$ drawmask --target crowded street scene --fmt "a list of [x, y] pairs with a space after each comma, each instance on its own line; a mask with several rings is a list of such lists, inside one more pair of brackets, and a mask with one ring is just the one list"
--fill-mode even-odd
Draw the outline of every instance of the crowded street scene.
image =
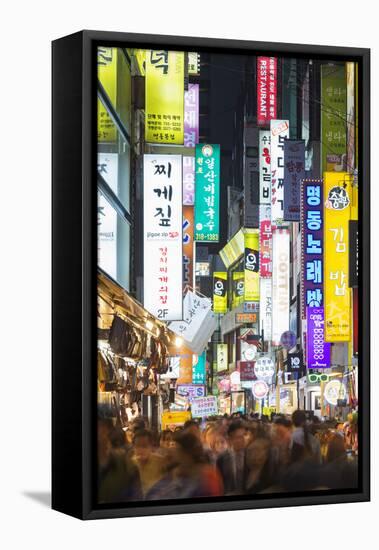
[[264, 56], [254, 54], [159, 50], [100, 46], [97, 51], [97, 229], [97, 504], [245, 496], [258, 500], [263, 495], [355, 490], [359, 484], [359, 446], [358, 199], [358, 67], [355, 61]]

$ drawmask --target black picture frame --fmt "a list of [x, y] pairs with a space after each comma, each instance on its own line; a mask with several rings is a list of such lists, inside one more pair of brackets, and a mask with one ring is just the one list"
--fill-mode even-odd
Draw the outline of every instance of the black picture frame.
[[[370, 49], [188, 37], [137, 34], [85, 30], [52, 42], [52, 155], [53, 159], [52, 230], [53, 241], [52, 256], [52, 377], [52, 508], [82, 519], [89, 519], [168, 514], [368, 501], [370, 497], [370, 125]], [[355, 490], [314, 491], [300, 494], [260, 495], [253, 497], [223, 497], [185, 501], [136, 502], [131, 505], [96, 506], [94, 502], [96, 439], [95, 434], [96, 366], [96, 207], [95, 161], [96, 157], [96, 49], [98, 45], [155, 47], [173, 49], [239, 53], [254, 52], [287, 56], [348, 59], [359, 63], [359, 153], [360, 163], [359, 238], [360, 260], [359, 283], [359, 346], [360, 362], [359, 401], [363, 406], [359, 414], [359, 488]]]

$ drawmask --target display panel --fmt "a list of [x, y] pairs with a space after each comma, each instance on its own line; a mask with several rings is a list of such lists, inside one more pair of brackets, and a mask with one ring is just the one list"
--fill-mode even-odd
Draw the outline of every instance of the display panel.
[[[358, 242], [360, 183], [358, 78], [359, 64], [352, 59], [253, 54], [150, 48], [144, 43], [136, 47], [99, 47], [97, 52], [99, 93], [97, 150], [100, 179], [98, 217], [107, 214], [98, 234], [97, 338], [97, 441], [95, 506], [130, 506], [139, 503], [232, 501], [239, 497], [253, 501], [261, 498], [360, 491], [360, 465], [359, 415], [365, 405], [357, 400], [364, 367], [359, 362], [358, 277]], [[120, 221], [128, 227], [127, 238], [119, 239]], [[252, 225], [253, 212], [259, 213], [258, 223]], [[192, 58], [196, 59], [196, 71], [190, 70]], [[128, 163], [121, 162], [127, 147]]]

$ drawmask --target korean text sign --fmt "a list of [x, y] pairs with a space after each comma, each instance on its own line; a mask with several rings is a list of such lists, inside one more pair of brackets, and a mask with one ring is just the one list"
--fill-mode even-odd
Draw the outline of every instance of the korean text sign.
[[271, 209], [270, 205], [261, 205], [260, 208], [260, 249], [259, 247], [260, 255], [260, 261], [259, 266], [260, 276], [264, 278], [272, 278], [272, 237], [271, 214]]
[[183, 259], [182, 254], [183, 232], [182, 207], [182, 159], [180, 155], [158, 155], [146, 154], [144, 158], [144, 291], [144, 307], [158, 318], [166, 321], [182, 319], [183, 302], [182, 297], [182, 273]]
[[192, 416], [193, 418], [202, 417], [212, 416], [218, 414], [217, 401], [217, 396], [209, 396], [201, 398], [196, 398], [192, 401], [191, 408]]
[[271, 205], [271, 171], [270, 150], [270, 146], [271, 134], [269, 130], [259, 130], [259, 176], [260, 198], [260, 204], [264, 204]]
[[220, 178], [220, 146], [208, 144], [196, 144], [196, 150], [195, 173], [195, 241], [210, 242], [215, 242], [219, 241], [219, 212]]
[[284, 218], [284, 145], [285, 139], [289, 137], [289, 120], [271, 120], [270, 124], [271, 138], [270, 150], [271, 172], [271, 195], [272, 221], [273, 225], [280, 224]]
[[272, 119], [277, 118], [277, 59], [274, 57], [257, 57], [257, 121], [258, 125], [265, 125]]
[[188, 91], [184, 91], [184, 147], [194, 147], [199, 141], [199, 84], [190, 84], [188, 86]]
[[245, 249], [244, 250], [244, 271], [245, 275], [244, 286], [244, 295], [245, 301], [259, 302], [259, 231], [249, 230], [251, 231], [245, 233], [244, 238]]
[[330, 368], [330, 349], [331, 345], [324, 340], [325, 335], [324, 308], [312, 307], [307, 307], [306, 311], [307, 317], [307, 354], [306, 352], [307, 367], [311, 369]]
[[148, 50], [146, 54], [145, 113], [146, 118], [145, 133], [146, 142], [155, 143], [184, 144], [184, 53], [164, 50]]
[[322, 307], [324, 304], [324, 277], [323, 264], [324, 242], [324, 230], [323, 181], [320, 179], [303, 179], [301, 194], [302, 252], [302, 275], [301, 279], [302, 291], [302, 318], [305, 318], [307, 307]]
[[324, 231], [325, 239], [324, 267], [325, 277], [325, 340], [331, 342], [349, 341], [351, 328], [351, 290], [349, 286], [349, 223], [353, 176], [345, 172], [324, 172], [324, 211], [325, 227]]
[[285, 165], [284, 170], [284, 219], [287, 221], [300, 221], [300, 192], [301, 182], [305, 176], [305, 142], [302, 140], [294, 140], [286, 139], [284, 143], [284, 161]]
[[217, 371], [224, 371], [228, 369], [228, 348], [227, 344], [221, 343], [223, 344], [217, 344]]
[[193, 276], [194, 270], [194, 242], [193, 238], [194, 232], [194, 210], [193, 206], [184, 206], [183, 209], [183, 290], [187, 286], [193, 288], [194, 284]]

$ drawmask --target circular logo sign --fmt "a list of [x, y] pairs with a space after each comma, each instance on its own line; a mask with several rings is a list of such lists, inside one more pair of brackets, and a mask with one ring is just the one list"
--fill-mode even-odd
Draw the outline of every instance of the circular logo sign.
[[202, 153], [205, 157], [209, 157], [212, 156], [213, 152], [213, 148], [212, 145], [207, 144], [202, 147]]
[[254, 372], [257, 378], [260, 379], [266, 378], [270, 378], [274, 375], [275, 371], [275, 367], [273, 362], [270, 357], [261, 357], [257, 359], [257, 360], [254, 366]]
[[285, 331], [281, 336], [280, 340], [281, 344], [284, 348], [289, 349], [293, 348], [296, 344], [296, 335], [291, 331]]
[[263, 399], [268, 393], [269, 388], [266, 382], [262, 380], [259, 380], [253, 383], [252, 390], [253, 394], [256, 399]]
[[331, 380], [325, 385], [324, 392], [324, 397], [327, 402], [332, 405], [336, 406], [338, 399], [346, 399], [346, 389], [344, 385], [338, 380]]
[[350, 203], [348, 194], [346, 190], [343, 186], [336, 186], [331, 188], [328, 195], [325, 205], [327, 208], [335, 210], [342, 210], [348, 207], [349, 203]]
[[250, 361], [254, 360], [254, 359], [256, 355], [256, 350], [257, 350], [256, 346], [251, 345], [251, 346], [246, 347], [242, 352], [245, 359], [245, 360]]
[[231, 373], [230, 377], [230, 381], [232, 385], [236, 385], [240, 384], [240, 373], [237, 371], [235, 371]]

